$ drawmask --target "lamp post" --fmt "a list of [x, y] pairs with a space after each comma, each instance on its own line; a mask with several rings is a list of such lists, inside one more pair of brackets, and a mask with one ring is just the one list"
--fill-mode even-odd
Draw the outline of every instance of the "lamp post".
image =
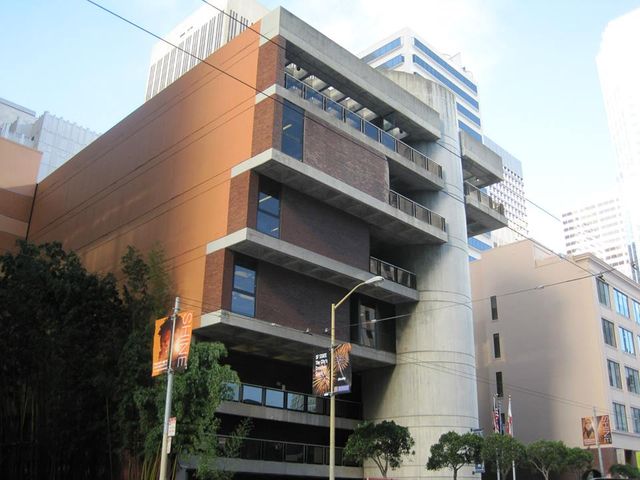
[[336, 309], [360, 287], [366, 285], [374, 285], [382, 283], [385, 279], [381, 276], [376, 276], [358, 284], [354, 287], [337, 303], [331, 305], [331, 340], [330, 379], [330, 433], [329, 472], [329, 480], [335, 480], [335, 406], [334, 383], [334, 365], [335, 335], [335, 315]]

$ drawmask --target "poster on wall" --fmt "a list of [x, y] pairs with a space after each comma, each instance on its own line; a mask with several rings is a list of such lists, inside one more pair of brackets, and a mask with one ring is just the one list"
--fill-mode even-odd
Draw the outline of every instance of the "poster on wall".
[[596, 446], [596, 432], [597, 432], [600, 445], [607, 445], [612, 443], [612, 439], [609, 415], [596, 416], [596, 426], [593, 421], [594, 417], [584, 417], [581, 419], [582, 425], [583, 446]]
[[[350, 360], [351, 343], [344, 343], [336, 346], [334, 350], [335, 354], [334, 389], [334, 394], [342, 394], [351, 392], [352, 374]], [[329, 354], [328, 350], [314, 355], [312, 374], [312, 390], [314, 395], [319, 396], [329, 396], [331, 385], [331, 378], [330, 373], [331, 367]]]
[[[193, 321], [193, 316], [192, 312], [182, 312], [177, 315], [176, 327], [175, 327], [172, 358], [172, 367], [174, 371], [182, 370], [186, 369], [190, 347]], [[156, 320], [153, 341], [152, 376], [157, 376], [167, 371], [168, 359], [171, 340], [172, 321], [172, 317], [166, 317]]]

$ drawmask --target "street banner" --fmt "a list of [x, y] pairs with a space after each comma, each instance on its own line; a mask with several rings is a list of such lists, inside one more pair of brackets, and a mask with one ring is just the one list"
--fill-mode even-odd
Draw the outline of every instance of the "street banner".
[[511, 396], [509, 396], [508, 403], [508, 411], [505, 432], [508, 436], [512, 436], [513, 438], [513, 420], [511, 408]]
[[[336, 346], [334, 350], [335, 355], [334, 359], [335, 363], [334, 382], [334, 394], [348, 393], [351, 391], [352, 373], [349, 355], [351, 350], [351, 343], [344, 343]], [[314, 395], [319, 396], [329, 396], [331, 386], [330, 369], [331, 371], [330, 359], [328, 350], [314, 355], [312, 374], [312, 390]]]
[[312, 379], [312, 394], [318, 396], [328, 396], [330, 389], [330, 374], [329, 376], [330, 366], [328, 350], [314, 355]]
[[337, 394], [349, 393], [351, 391], [352, 375], [352, 371], [350, 361], [350, 352], [352, 347], [350, 343], [343, 343], [336, 346], [334, 351], [335, 359], [334, 393]]
[[[172, 358], [172, 367], [174, 371], [186, 369], [190, 346], [193, 321], [193, 316], [192, 312], [181, 312], [177, 316]], [[156, 320], [153, 341], [152, 376], [157, 376], [167, 371], [169, 351], [171, 340], [172, 322], [171, 317], [166, 317]]]
[[596, 432], [597, 432], [600, 445], [607, 445], [612, 443], [612, 439], [609, 415], [595, 416], [597, 425], [594, 426], [593, 421], [593, 417], [584, 417], [581, 419], [582, 423], [583, 446], [592, 446], [596, 445]]
[[176, 435], [176, 417], [170, 417], [168, 427], [168, 437], [172, 437]]

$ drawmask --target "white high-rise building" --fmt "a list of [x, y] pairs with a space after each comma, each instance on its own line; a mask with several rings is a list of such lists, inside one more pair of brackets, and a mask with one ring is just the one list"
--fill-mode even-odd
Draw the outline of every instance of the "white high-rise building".
[[636, 9], [610, 22], [603, 33], [599, 52], [596, 59], [612, 141], [618, 168], [618, 177], [622, 201], [630, 223], [630, 231], [633, 243], [638, 246], [640, 239], [640, 192], [638, 188], [640, 181], [640, 61], [635, 47], [640, 46], [640, 9]]
[[[494, 201], [503, 205], [505, 215], [509, 221], [509, 227], [469, 238], [470, 255], [472, 259], [480, 258], [482, 252], [493, 247], [524, 239], [528, 234], [528, 224], [524, 193], [524, 183], [521, 162], [497, 144], [483, 135], [478, 88], [471, 72], [462, 64], [461, 54], [449, 55], [439, 52], [410, 29], [406, 28], [366, 48], [359, 56], [374, 68], [401, 71], [425, 77], [435, 81], [452, 91], [456, 99], [457, 121], [460, 131], [485, 145], [503, 158], [501, 172], [497, 172], [496, 182], [482, 187], [482, 191], [487, 193]], [[473, 184], [473, 178], [467, 178], [468, 182]]]
[[0, 136], [42, 152], [42, 159], [37, 179], [38, 183], [101, 135], [100, 134], [47, 112], [38, 117], [35, 112], [16, 104], [0, 98]]
[[[269, 10], [253, 0], [209, 0], [210, 5], [205, 4], [176, 26], [169, 34], [164, 37], [169, 43], [162, 41], [157, 42], [152, 49], [146, 94], [146, 101], [199, 63], [199, 59], [204, 59], [243, 31], [249, 26], [265, 15]], [[177, 45], [177, 49], [171, 45]]]
[[604, 193], [595, 196], [588, 202], [562, 214], [563, 229], [567, 255], [573, 255], [591, 253], [634, 280], [638, 280], [638, 272], [636, 268], [637, 259], [634, 246], [629, 241], [629, 225], [627, 221], [623, 205], [618, 196], [612, 193]]

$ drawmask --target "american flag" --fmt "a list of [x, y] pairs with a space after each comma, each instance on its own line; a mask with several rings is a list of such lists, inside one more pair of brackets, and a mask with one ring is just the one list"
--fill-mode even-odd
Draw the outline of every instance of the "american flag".
[[511, 407], [511, 396], [509, 396], [508, 405], [508, 413], [507, 417], [505, 433], [510, 436], [513, 436], [513, 421]]
[[493, 402], [493, 427], [494, 433], [501, 433], [501, 424], [500, 413], [498, 408], [496, 404], [496, 399], [494, 395]]

